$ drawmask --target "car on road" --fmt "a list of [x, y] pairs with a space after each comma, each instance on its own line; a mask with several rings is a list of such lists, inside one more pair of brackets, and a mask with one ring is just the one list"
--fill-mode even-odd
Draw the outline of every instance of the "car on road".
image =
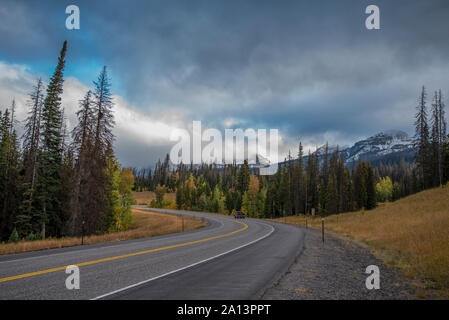
[[236, 211], [235, 214], [235, 219], [243, 219], [245, 218], [245, 214], [244, 213], [240, 211]]

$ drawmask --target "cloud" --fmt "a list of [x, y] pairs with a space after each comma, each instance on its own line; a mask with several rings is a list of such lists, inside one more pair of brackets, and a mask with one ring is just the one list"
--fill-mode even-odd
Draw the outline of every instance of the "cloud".
[[[178, 114], [172, 114], [168, 113], [151, 115], [145, 114], [129, 105], [121, 96], [113, 95], [114, 106], [113, 110], [116, 123], [114, 130], [116, 138], [116, 154], [119, 160], [126, 166], [135, 166], [144, 167], [157, 160], [162, 153], [152, 154], [152, 149], [168, 152], [171, 144], [168, 137], [175, 128], [184, 126], [184, 122]], [[10, 65], [0, 61], [0, 105], [2, 111], [10, 106], [13, 98], [16, 102], [16, 118], [19, 122], [17, 129], [21, 135], [28, 110], [28, 95], [37, 81], [35, 76], [31, 74], [26, 66], [18, 65]], [[64, 83], [62, 99], [62, 105], [66, 119], [67, 128], [70, 132], [77, 123], [76, 113], [79, 108], [79, 102], [90, 88], [75, 78], [67, 77]]]
[[[168, 133], [173, 127], [188, 128], [193, 120], [201, 120], [204, 128], [278, 129], [283, 141], [279, 146], [283, 157], [289, 150], [296, 151], [299, 138], [308, 150], [328, 142], [332, 144], [349, 144], [383, 130], [396, 129], [412, 133], [414, 109], [421, 85], [427, 85], [429, 93], [442, 87], [444, 96], [448, 96], [449, 70], [449, 43], [444, 41], [449, 25], [447, 14], [449, 2], [441, 0], [415, 2], [379, 0], [375, 3], [381, 8], [381, 30], [369, 31], [364, 28], [365, 9], [369, 1], [265, 1], [173, 1], [168, 5], [155, 1], [126, 4], [120, 1], [111, 1], [106, 4], [93, 1], [77, 1], [81, 11], [81, 29], [72, 33], [64, 29], [65, 3], [49, 1], [32, 2], [4, 0], [0, 6], [0, 37], [2, 44], [0, 58], [19, 69], [29, 65], [28, 75], [23, 74], [23, 88], [19, 81], [2, 75], [7, 84], [0, 89], [15, 92], [20, 103], [25, 103], [26, 92], [30, 87], [29, 74], [50, 74], [62, 41], [67, 38], [69, 45], [66, 73], [66, 86], [73, 86], [73, 91], [66, 101], [72, 101], [72, 114], [100, 65], [106, 64], [111, 72], [116, 103], [117, 154], [127, 163], [142, 166], [151, 164], [169, 151]], [[2, 90], [2, 105], [7, 105], [11, 98]]]

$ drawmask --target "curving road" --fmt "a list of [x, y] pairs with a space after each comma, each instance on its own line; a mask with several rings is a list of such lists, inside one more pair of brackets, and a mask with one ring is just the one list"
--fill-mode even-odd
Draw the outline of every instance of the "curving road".
[[[187, 232], [127, 241], [74, 247], [0, 256], [0, 299], [252, 299], [256, 299], [285, 272], [303, 247], [304, 234], [301, 229], [292, 226], [251, 219], [237, 220], [223, 215], [185, 211], [152, 209], [161, 212], [188, 215], [202, 218], [208, 221], [208, 226], [200, 229]], [[69, 275], [64, 272], [67, 265], [78, 265], [80, 272], [80, 289], [67, 290], [65, 283]]]

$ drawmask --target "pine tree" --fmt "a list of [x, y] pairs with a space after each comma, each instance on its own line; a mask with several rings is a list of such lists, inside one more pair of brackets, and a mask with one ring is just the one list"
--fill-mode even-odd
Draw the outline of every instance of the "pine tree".
[[62, 118], [61, 107], [61, 96], [63, 92], [63, 71], [65, 63], [65, 56], [67, 48], [67, 42], [65, 41], [58, 60], [58, 64], [47, 88], [47, 95], [45, 99], [42, 111], [42, 167], [40, 175], [41, 179], [42, 197], [43, 208], [41, 217], [42, 233], [44, 239], [48, 230], [51, 235], [59, 236], [62, 232], [62, 228], [64, 224], [61, 200], [56, 196], [61, 192], [62, 183], [59, 170], [62, 163], [62, 152], [61, 145], [62, 139], [60, 130]]
[[102, 231], [107, 231], [113, 221], [114, 214], [113, 210], [116, 199], [114, 177], [116, 162], [113, 152], [113, 145], [114, 137], [112, 133], [113, 126], [115, 124], [112, 111], [113, 104], [110, 89], [111, 84], [108, 76], [106, 67], [104, 67], [95, 83], [94, 98], [92, 104], [93, 150], [90, 152], [88, 162], [89, 176], [84, 189], [89, 191], [89, 197], [88, 206], [81, 210], [86, 227], [86, 233], [92, 233]]
[[20, 234], [25, 235], [39, 233], [39, 221], [36, 221], [42, 208], [40, 206], [35, 196], [37, 181], [39, 180], [38, 173], [39, 166], [41, 129], [42, 107], [44, 101], [43, 90], [43, 83], [40, 77], [30, 96], [29, 105], [30, 109], [25, 124], [25, 131], [22, 137], [23, 141], [23, 163], [24, 171], [23, 198], [22, 203], [19, 209], [20, 214], [17, 216], [16, 221]]
[[328, 182], [326, 195], [327, 197], [327, 213], [332, 214], [338, 213], [338, 191], [337, 178], [335, 174], [331, 174]]
[[432, 124], [430, 140], [431, 146], [430, 144], [431, 156], [432, 162], [430, 163], [432, 172], [432, 186], [440, 185], [442, 180], [441, 171], [441, 156], [440, 133], [440, 123], [439, 116], [438, 93], [439, 92], [435, 91], [434, 96], [434, 100], [432, 104], [431, 124]]
[[442, 165], [443, 179], [443, 183], [447, 183], [449, 180], [449, 135], [447, 135], [445, 140], [443, 144], [442, 151]]
[[345, 167], [344, 171], [343, 188], [343, 197], [342, 195], [343, 201], [343, 207], [341, 211], [344, 212], [352, 211], [354, 210], [353, 199], [353, 185], [349, 169]]
[[18, 141], [14, 126], [14, 115], [15, 103], [14, 99], [11, 108], [11, 113], [6, 109], [1, 120], [0, 129], [0, 203], [1, 207], [0, 216], [0, 239], [7, 239], [13, 228], [20, 199], [19, 190], [17, 186], [20, 185], [20, 178], [19, 174], [20, 168], [20, 157]]
[[88, 91], [83, 100], [80, 101], [80, 108], [77, 112], [78, 122], [77, 126], [73, 129], [72, 134], [73, 141], [72, 146], [77, 156], [74, 175], [75, 177], [73, 193], [71, 200], [71, 214], [68, 223], [68, 232], [72, 235], [79, 233], [86, 215], [90, 209], [90, 199], [89, 195], [91, 185], [93, 184], [91, 170], [94, 165], [93, 160], [93, 143], [94, 117], [92, 103], [92, 92]]
[[298, 149], [298, 157], [295, 164], [293, 177], [292, 184], [293, 199], [294, 205], [294, 210], [295, 214], [304, 213], [305, 193], [305, 181], [304, 172], [303, 151], [303, 147], [300, 141]]
[[318, 190], [319, 182], [319, 165], [318, 156], [309, 153], [307, 166], [306, 169], [306, 203], [305, 207], [306, 207], [305, 213], [311, 212], [313, 208], [317, 209], [319, 201], [319, 194]]
[[319, 213], [323, 215], [327, 214], [328, 204], [328, 197], [326, 184], [324, 178], [324, 176], [322, 176], [320, 180], [319, 189]]
[[355, 201], [357, 206], [356, 209], [366, 208], [367, 200], [367, 182], [366, 184], [367, 176], [367, 170], [366, 166], [364, 162], [360, 161], [358, 165], [353, 174], [353, 181], [355, 196]]
[[32, 188], [34, 188], [36, 176], [36, 170], [39, 151], [42, 106], [44, 101], [43, 92], [43, 83], [41, 78], [39, 78], [38, 82], [33, 91], [30, 95], [30, 99], [29, 103], [30, 107], [25, 125], [25, 131], [22, 138], [23, 139], [24, 161], [24, 166], [26, 170], [25, 176], [26, 182], [30, 182]]
[[446, 126], [444, 106], [441, 90], [440, 90], [434, 94], [434, 101], [432, 105], [432, 124], [431, 137], [432, 155], [434, 160], [432, 168], [433, 170], [434, 181], [433, 186], [442, 185], [443, 181], [443, 159], [442, 155], [443, 145], [446, 139]]
[[374, 173], [372, 168], [370, 164], [368, 162], [367, 167], [366, 188], [367, 196], [366, 209], [371, 210], [369, 209], [374, 209], [376, 206], [376, 197], [375, 182]]
[[429, 129], [427, 119], [426, 96], [426, 91], [423, 85], [421, 94], [419, 98], [419, 102], [417, 108], [417, 112], [415, 116], [415, 147], [417, 150], [416, 157], [416, 161], [418, 168], [419, 175], [419, 179], [421, 182], [421, 189], [426, 188], [431, 185], [431, 181], [432, 175], [430, 163], [431, 163], [431, 159], [429, 159], [429, 144]]
[[237, 189], [242, 195], [248, 190], [250, 179], [250, 171], [249, 166], [247, 160], [244, 160], [244, 162], [242, 165], [238, 174], [238, 178]]
[[107, 74], [107, 69], [105, 65], [96, 82], [94, 82], [95, 88], [94, 97], [95, 95], [94, 112], [94, 116], [96, 120], [95, 135], [95, 148], [96, 152], [101, 153], [105, 158], [107, 149], [112, 148], [114, 137], [112, 130], [115, 123], [112, 111], [113, 104], [112, 99], [112, 95], [110, 91], [110, 80]]

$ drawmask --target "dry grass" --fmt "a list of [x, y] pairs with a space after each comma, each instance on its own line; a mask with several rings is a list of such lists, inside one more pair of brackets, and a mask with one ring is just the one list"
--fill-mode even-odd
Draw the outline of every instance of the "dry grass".
[[[145, 191], [141, 192], [134, 192], [134, 200], [135, 198], [137, 204], [141, 203], [145, 203], [150, 204], [151, 200], [156, 199], [155, 193], [151, 191]], [[176, 200], [176, 193], [167, 193], [164, 195], [165, 199], [175, 202]]]
[[[133, 221], [129, 230], [121, 232], [84, 237], [84, 244], [120, 241], [180, 232], [182, 227], [182, 220], [179, 216], [146, 211], [137, 209], [133, 209]], [[23, 241], [16, 243], [0, 244], [0, 254], [8, 254], [47, 249], [74, 246], [81, 244], [81, 238], [77, 237], [70, 238], [50, 239], [35, 241]], [[208, 224], [200, 219], [191, 217], [184, 217], [184, 230], [186, 231], [200, 228]]]
[[[349, 213], [325, 217], [325, 228], [369, 245], [379, 257], [389, 264], [400, 268], [408, 277], [418, 280], [420, 284], [424, 284], [424, 289], [429, 293], [436, 291], [440, 297], [449, 298], [449, 187], [428, 190], [392, 203], [380, 204], [378, 208], [370, 211]], [[285, 222], [294, 224], [305, 225], [305, 217], [287, 217]], [[321, 228], [321, 218], [308, 219], [308, 225], [313, 227]]]

